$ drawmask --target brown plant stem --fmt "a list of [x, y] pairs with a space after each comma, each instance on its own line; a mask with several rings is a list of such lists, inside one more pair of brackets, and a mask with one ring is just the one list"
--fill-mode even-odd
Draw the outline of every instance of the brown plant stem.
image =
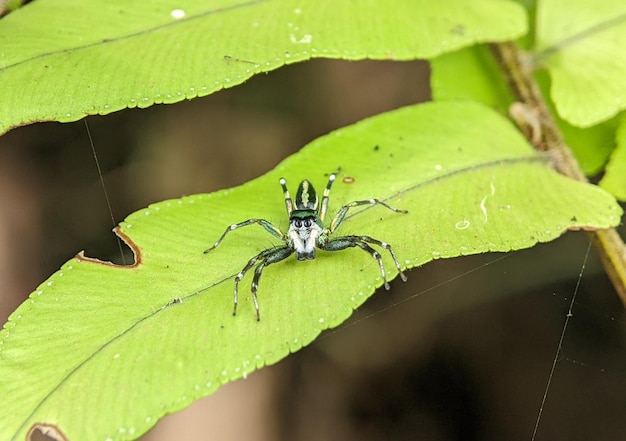
[[[588, 182], [580, 167], [569, 148], [565, 143], [562, 135], [540, 92], [532, 74], [533, 64], [528, 54], [512, 43], [501, 43], [490, 46], [518, 102], [511, 109], [511, 114], [532, 144], [539, 150], [548, 152], [555, 160], [556, 169], [561, 173], [573, 179], [584, 182]], [[626, 306], [626, 247], [623, 240], [615, 229], [588, 231], [591, 240], [599, 254], [603, 265], [624, 306]]]

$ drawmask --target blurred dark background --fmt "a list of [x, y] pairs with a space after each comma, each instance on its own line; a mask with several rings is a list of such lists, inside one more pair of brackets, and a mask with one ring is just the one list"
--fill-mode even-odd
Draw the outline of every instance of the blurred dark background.
[[[143, 439], [151, 441], [180, 440], [531, 440], [556, 351], [588, 245], [587, 235], [577, 232], [531, 249], [508, 254], [491, 254], [436, 261], [409, 272], [409, 283], [393, 283], [392, 291], [378, 293], [344, 325], [323, 335], [317, 342], [276, 365], [228, 385], [184, 411], [164, 419]], [[377, 113], [429, 99], [427, 64], [314, 60], [254, 77], [244, 85], [188, 102], [87, 118], [116, 221], [153, 202], [235, 186], [261, 175], [314, 138]], [[81, 249], [91, 256], [122, 262], [84, 122], [68, 124], [45, 123], [18, 128], [0, 138], [0, 318], [4, 321], [35, 287]], [[626, 393], [623, 309], [591, 249], [536, 432], [535, 440], [626, 440]]]

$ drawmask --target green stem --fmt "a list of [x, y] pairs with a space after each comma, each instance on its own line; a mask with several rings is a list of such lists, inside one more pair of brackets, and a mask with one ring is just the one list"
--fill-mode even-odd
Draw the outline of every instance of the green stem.
[[[573, 154], [566, 144], [560, 131], [541, 94], [532, 74], [533, 64], [530, 56], [512, 43], [492, 44], [492, 50], [518, 102], [511, 109], [511, 114], [532, 144], [539, 150], [548, 152], [555, 160], [556, 169], [561, 173], [573, 179], [584, 182], [588, 182]], [[605, 269], [622, 302], [626, 307], [626, 247], [621, 237], [615, 229], [607, 229], [587, 232], [598, 252]]]

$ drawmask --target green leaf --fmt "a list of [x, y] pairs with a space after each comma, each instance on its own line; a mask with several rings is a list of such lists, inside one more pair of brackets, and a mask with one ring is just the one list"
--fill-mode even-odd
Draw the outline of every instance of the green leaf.
[[[431, 86], [433, 99], [438, 100], [464, 99], [477, 101], [495, 109], [503, 114], [507, 114], [509, 107], [514, 100], [501, 71], [487, 47], [477, 45], [439, 56], [431, 61]], [[463, 75], [458, 74], [463, 71]]]
[[603, 188], [608, 191], [621, 201], [626, 201], [626, 118], [622, 117], [620, 123], [617, 133], [617, 147], [614, 151], [606, 168], [606, 172], [599, 185]]
[[503, 0], [442, 0], [435, 3], [428, 0], [360, 1], [319, 0], [315, 2], [296, 0], [263, 0], [209, 2], [202, 0], [184, 0], [173, 5], [171, 1], [39, 0], [10, 14], [0, 21], [0, 134], [16, 126], [44, 120], [73, 121], [90, 114], [105, 114], [128, 107], [146, 107], [156, 103], [172, 103], [205, 95], [243, 83], [254, 74], [271, 71], [281, 66], [317, 57], [357, 60], [365, 58], [403, 60], [428, 58], [478, 42], [508, 40], [523, 34], [526, 29], [525, 11], [514, 2]]
[[619, 117], [615, 117], [593, 126], [582, 128], [574, 126], [562, 119], [556, 111], [554, 104], [550, 99], [548, 93], [550, 86], [550, 81], [545, 72], [537, 72], [535, 78], [544, 95], [548, 97], [545, 101], [553, 116], [561, 132], [566, 143], [571, 149], [584, 173], [588, 176], [594, 176], [601, 172], [605, 165], [615, 146], [615, 134], [619, 121]]
[[[208, 254], [202, 254], [231, 223], [262, 216], [283, 229], [288, 225], [279, 177], [286, 177], [292, 192], [300, 179], [308, 178], [321, 190], [330, 171], [343, 167], [331, 194], [330, 215], [349, 201], [377, 197], [410, 212], [402, 215], [380, 207], [353, 210], [336, 234], [367, 234], [392, 244], [403, 266], [416, 267], [433, 259], [493, 251], [511, 251], [554, 239], [569, 229], [607, 228], [619, 223], [621, 210], [612, 197], [600, 188], [568, 179], [553, 171], [544, 157], [538, 155], [508, 121], [486, 107], [468, 103], [443, 102], [407, 107], [370, 118], [317, 139], [264, 176], [237, 188], [161, 202], [131, 215], [121, 224], [121, 232], [136, 251], [138, 264], [127, 268], [101, 263], [80, 256], [69, 261], [37, 289], [11, 316], [0, 336], [0, 415], [0, 439], [23, 439], [30, 426], [44, 423], [53, 425], [70, 439], [131, 439], [147, 431], [164, 414], [171, 413], [214, 391], [219, 385], [277, 361], [311, 342], [322, 330], [338, 326], [383, 283], [375, 260], [358, 248], [334, 253], [320, 251], [316, 260], [301, 262], [291, 258], [266, 268], [259, 289], [262, 321], [256, 322], [249, 291], [251, 274], [242, 280], [238, 316], [232, 317], [233, 278], [253, 255], [279, 241], [256, 225], [229, 234], [220, 246]], [[388, 254], [383, 250], [385, 265], [391, 278], [397, 274]]]
[[15, 10], [22, 6], [25, 0], [8, 0], [5, 5], [7, 13]]
[[551, 95], [561, 117], [576, 126], [587, 127], [608, 119], [615, 115], [626, 107], [626, 60], [623, 55], [626, 38], [626, 2], [619, 0], [590, 1], [586, 0], [544, 0], [538, 3], [536, 50], [538, 60], [546, 66], [552, 78], [552, 88]]
[[[432, 60], [431, 83], [433, 98], [437, 100], [464, 99], [477, 101], [493, 108], [503, 114], [508, 114], [510, 106], [514, 100], [500, 70], [487, 47], [481, 46], [474, 46], [443, 55]], [[561, 118], [556, 112], [552, 102], [549, 98], [545, 100], [551, 110], [567, 144], [572, 150], [586, 175], [593, 176], [601, 171], [614, 147], [614, 139], [617, 122], [617, 117], [585, 129], [573, 126]], [[550, 82], [545, 72], [536, 72], [537, 82], [546, 96]], [[457, 73], [464, 72], [462, 76]]]

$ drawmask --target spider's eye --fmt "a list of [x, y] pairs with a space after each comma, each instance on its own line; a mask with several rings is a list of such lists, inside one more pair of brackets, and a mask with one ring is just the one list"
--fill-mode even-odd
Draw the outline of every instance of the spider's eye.
[[301, 221], [298, 219], [297, 218], [294, 222], [294, 224], [296, 228], [300, 228], [302, 225]]
[[308, 228], [309, 227], [311, 227], [312, 223], [310, 219], [306, 219], [304, 222], [304, 226]]

